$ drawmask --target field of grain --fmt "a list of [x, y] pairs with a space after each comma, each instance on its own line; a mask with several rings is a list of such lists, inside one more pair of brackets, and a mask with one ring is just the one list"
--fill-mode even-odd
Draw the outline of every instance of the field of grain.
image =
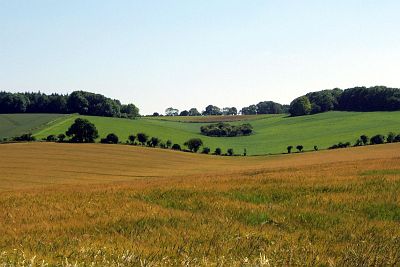
[[91, 144], [87, 145], [33, 143], [0, 145], [0, 265], [38, 266], [47, 264], [69, 266], [242, 266], [250, 265], [267, 266], [305, 265], [336, 266], [398, 266], [400, 262], [400, 144], [393, 144], [299, 154], [261, 157], [219, 157], [128, 146]]
[[[245, 117], [246, 121], [236, 121], [231, 124], [251, 123], [255, 133], [249, 136], [231, 137], [210, 137], [200, 134], [200, 126], [209, 123], [199, 122], [187, 122], [171, 121], [180, 118], [176, 117], [165, 120], [154, 118], [141, 118], [134, 120], [88, 116], [82, 116], [95, 124], [99, 131], [100, 137], [104, 137], [111, 132], [117, 134], [122, 142], [126, 141], [129, 135], [143, 132], [150, 136], [158, 137], [164, 141], [170, 140], [183, 146], [184, 142], [191, 138], [197, 137], [202, 139], [205, 146], [210, 147], [212, 152], [219, 146], [225, 154], [228, 148], [232, 148], [236, 154], [242, 154], [246, 148], [248, 155], [259, 155], [284, 153], [289, 145], [295, 146], [303, 145], [305, 150], [313, 150], [314, 145], [324, 149], [340, 142], [350, 142], [354, 144], [357, 138], [363, 134], [370, 136], [378, 134], [387, 135], [390, 131], [400, 134], [400, 112], [329, 112], [314, 115], [297, 117], [288, 117], [284, 115], [266, 115]], [[34, 132], [35, 136], [39, 138], [44, 138], [51, 134], [57, 135], [66, 131], [78, 115], [71, 115], [66, 120]], [[196, 119], [208, 120], [227, 116], [200, 117]], [[232, 118], [239, 118], [239, 116], [232, 116]]]

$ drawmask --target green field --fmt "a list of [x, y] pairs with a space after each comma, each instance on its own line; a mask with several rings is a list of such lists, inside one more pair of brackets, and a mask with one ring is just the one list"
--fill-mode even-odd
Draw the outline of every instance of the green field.
[[13, 137], [25, 133], [37, 131], [39, 129], [46, 128], [51, 124], [56, 122], [60, 120], [62, 121], [70, 115], [60, 114], [0, 114], [0, 139], [9, 137]]
[[[288, 145], [303, 145], [306, 150], [312, 150], [316, 144], [321, 150], [339, 142], [353, 142], [362, 134], [372, 135], [381, 133], [385, 135], [391, 131], [400, 133], [400, 112], [328, 112], [314, 115], [298, 117], [288, 117], [284, 115], [261, 115], [255, 118], [250, 118], [245, 121], [252, 124], [254, 128], [254, 134], [250, 136], [232, 137], [208, 137], [200, 134], [200, 126], [208, 123], [197, 123], [173, 121], [167, 121], [165, 117], [155, 118], [142, 118], [134, 120], [115, 118], [84, 116], [78, 116], [86, 118], [95, 124], [99, 131], [100, 137], [104, 137], [109, 133], [116, 133], [122, 142], [126, 140], [129, 134], [143, 132], [149, 135], [158, 137], [165, 141], [169, 139], [174, 143], [182, 144], [191, 137], [200, 137], [206, 146], [210, 147], [213, 152], [216, 147], [221, 147], [224, 153], [228, 148], [233, 148], [236, 153], [241, 154], [245, 147], [249, 155], [256, 155], [272, 153], [284, 153]], [[33, 132], [39, 139], [52, 134], [64, 133], [78, 115], [72, 115]], [[244, 122], [238, 121], [231, 124], [240, 124]]]

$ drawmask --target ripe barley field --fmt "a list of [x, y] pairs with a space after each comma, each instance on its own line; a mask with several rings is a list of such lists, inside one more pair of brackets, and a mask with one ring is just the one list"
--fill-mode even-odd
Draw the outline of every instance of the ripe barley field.
[[283, 266], [291, 265], [328, 266], [400, 266], [400, 144], [393, 144], [299, 154], [262, 157], [219, 157], [128, 146], [91, 144], [86, 145], [41, 143], [0, 145], [0, 265], [35, 266], [164, 266]]

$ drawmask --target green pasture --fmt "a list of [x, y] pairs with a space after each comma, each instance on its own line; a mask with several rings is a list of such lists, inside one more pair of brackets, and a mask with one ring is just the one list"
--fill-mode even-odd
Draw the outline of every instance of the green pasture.
[[[164, 141], [169, 139], [174, 143], [182, 144], [190, 138], [197, 137], [201, 138], [206, 146], [210, 147], [213, 152], [219, 146], [225, 153], [228, 148], [233, 148], [235, 153], [241, 154], [246, 147], [248, 155], [256, 155], [272, 153], [284, 153], [288, 145], [303, 145], [306, 150], [313, 150], [314, 145], [324, 149], [338, 142], [349, 142], [353, 143], [362, 133], [371, 136], [377, 134], [386, 134], [391, 131], [400, 133], [400, 111], [398, 112], [330, 112], [307, 116], [297, 117], [289, 117], [285, 115], [270, 115], [258, 117], [244, 121], [254, 126], [254, 134], [250, 136], [234, 137], [208, 137], [200, 134], [200, 126], [209, 123], [194, 123], [164, 120], [166, 118], [141, 118], [133, 120], [117, 118], [71, 115], [57, 121], [39, 129], [33, 132], [37, 138], [43, 138], [51, 134], [65, 133], [76, 117], [83, 117], [94, 123], [99, 131], [100, 137], [104, 137], [109, 133], [116, 133], [122, 142], [126, 142], [128, 135], [143, 132], [149, 135], [158, 137]], [[240, 124], [245, 122], [238, 121], [231, 124]]]

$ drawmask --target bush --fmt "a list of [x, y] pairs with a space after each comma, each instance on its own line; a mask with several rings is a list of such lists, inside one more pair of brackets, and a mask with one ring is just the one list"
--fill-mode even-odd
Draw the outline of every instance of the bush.
[[318, 151], [318, 149], [319, 151], [318, 146], [315, 145], [314, 148], [315, 151]]
[[30, 133], [26, 133], [28, 134], [23, 134], [20, 136], [12, 138], [13, 141], [24, 141], [31, 142], [29, 141], [34, 141], [37, 139]]
[[156, 137], [152, 137], [150, 141], [151, 142], [151, 146], [155, 147], [159, 145], [161, 141], [160, 139]]
[[144, 133], [138, 133], [136, 137], [137, 137], [138, 141], [143, 145], [147, 142], [148, 138], [148, 136]]
[[180, 151], [181, 150], [181, 146], [178, 144], [173, 144], [171, 148], [171, 149], [175, 150], [179, 150]]
[[216, 148], [214, 154], [217, 155], [221, 155], [222, 153], [222, 152], [221, 148]]
[[56, 142], [57, 141], [57, 137], [54, 135], [49, 135], [48, 137], [47, 135], [46, 141], [49, 142]]
[[304, 147], [302, 145], [298, 145], [297, 147], [296, 145], [296, 149], [300, 152], [302, 152]]
[[168, 148], [172, 145], [172, 141], [171, 140], [167, 140], [166, 145], [167, 149]]
[[338, 144], [334, 144], [334, 145], [328, 148], [328, 149], [332, 149], [345, 148], [350, 147], [351, 143], [350, 145], [350, 142], [346, 142], [346, 143], [339, 142]]
[[212, 124], [201, 126], [200, 130], [202, 134], [207, 135], [205, 136], [220, 137], [229, 137], [242, 136], [246, 136], [251, 134], [253, 130], [253, 127], [249, 124], [243, 124], [238, 126], [227, 124], [229, 123], [218, 123], [216, 124]]
[[130, 144], [134, 144], [136, 139], [136, 136], [133, 134], [132, 134], [128, 136], [128, 139]]
[[365, 135], [361, 135], [360, 138], [360, 139], [364, 145], [367, 145], [369, 141], [369, 137]]
[[209, 147], [204, 147], [202, 151], [203, 154], [209, 154], [211, 150], [210, 149]]
[[117, 144], [119, 140], [118, 136], [116, 134], [112, 133], [111, 133], [109, 134], [108, 134], [106, 138], [101, 139], [101, 143], [112, 144]]
[[288, 146], [287, 149], [288, 154], [290, 154], [293, 148], [293, 146]]
[[390, 132], [387, 137], [386, 141], [388, 142], [386, 143], [391, 143], [395, 142], [395, 137], [396, 137], [395, 133], [391, 132]]
[[371, 136], [370, 143], [372, 145], [379, 144], [383, 144], [385, 141], [385, 137], [383, 135], [377, 134], [379, 135], [376, 135], [372, 137]]
[[56, 137], [58, 138], [58, 142], [64, 142], [65, 138], [66, 138], [65, 134], [60, 134]]
[[227, 155], [232, 156], [234, 154], [234, 150], [231, 148], [230, 147], [227, 151]]
[[196, 153], [203, 144], [202, 140], [198, 138], [194, 138], [190, 139], [183, 144], [188, 147], [189, 150]]

